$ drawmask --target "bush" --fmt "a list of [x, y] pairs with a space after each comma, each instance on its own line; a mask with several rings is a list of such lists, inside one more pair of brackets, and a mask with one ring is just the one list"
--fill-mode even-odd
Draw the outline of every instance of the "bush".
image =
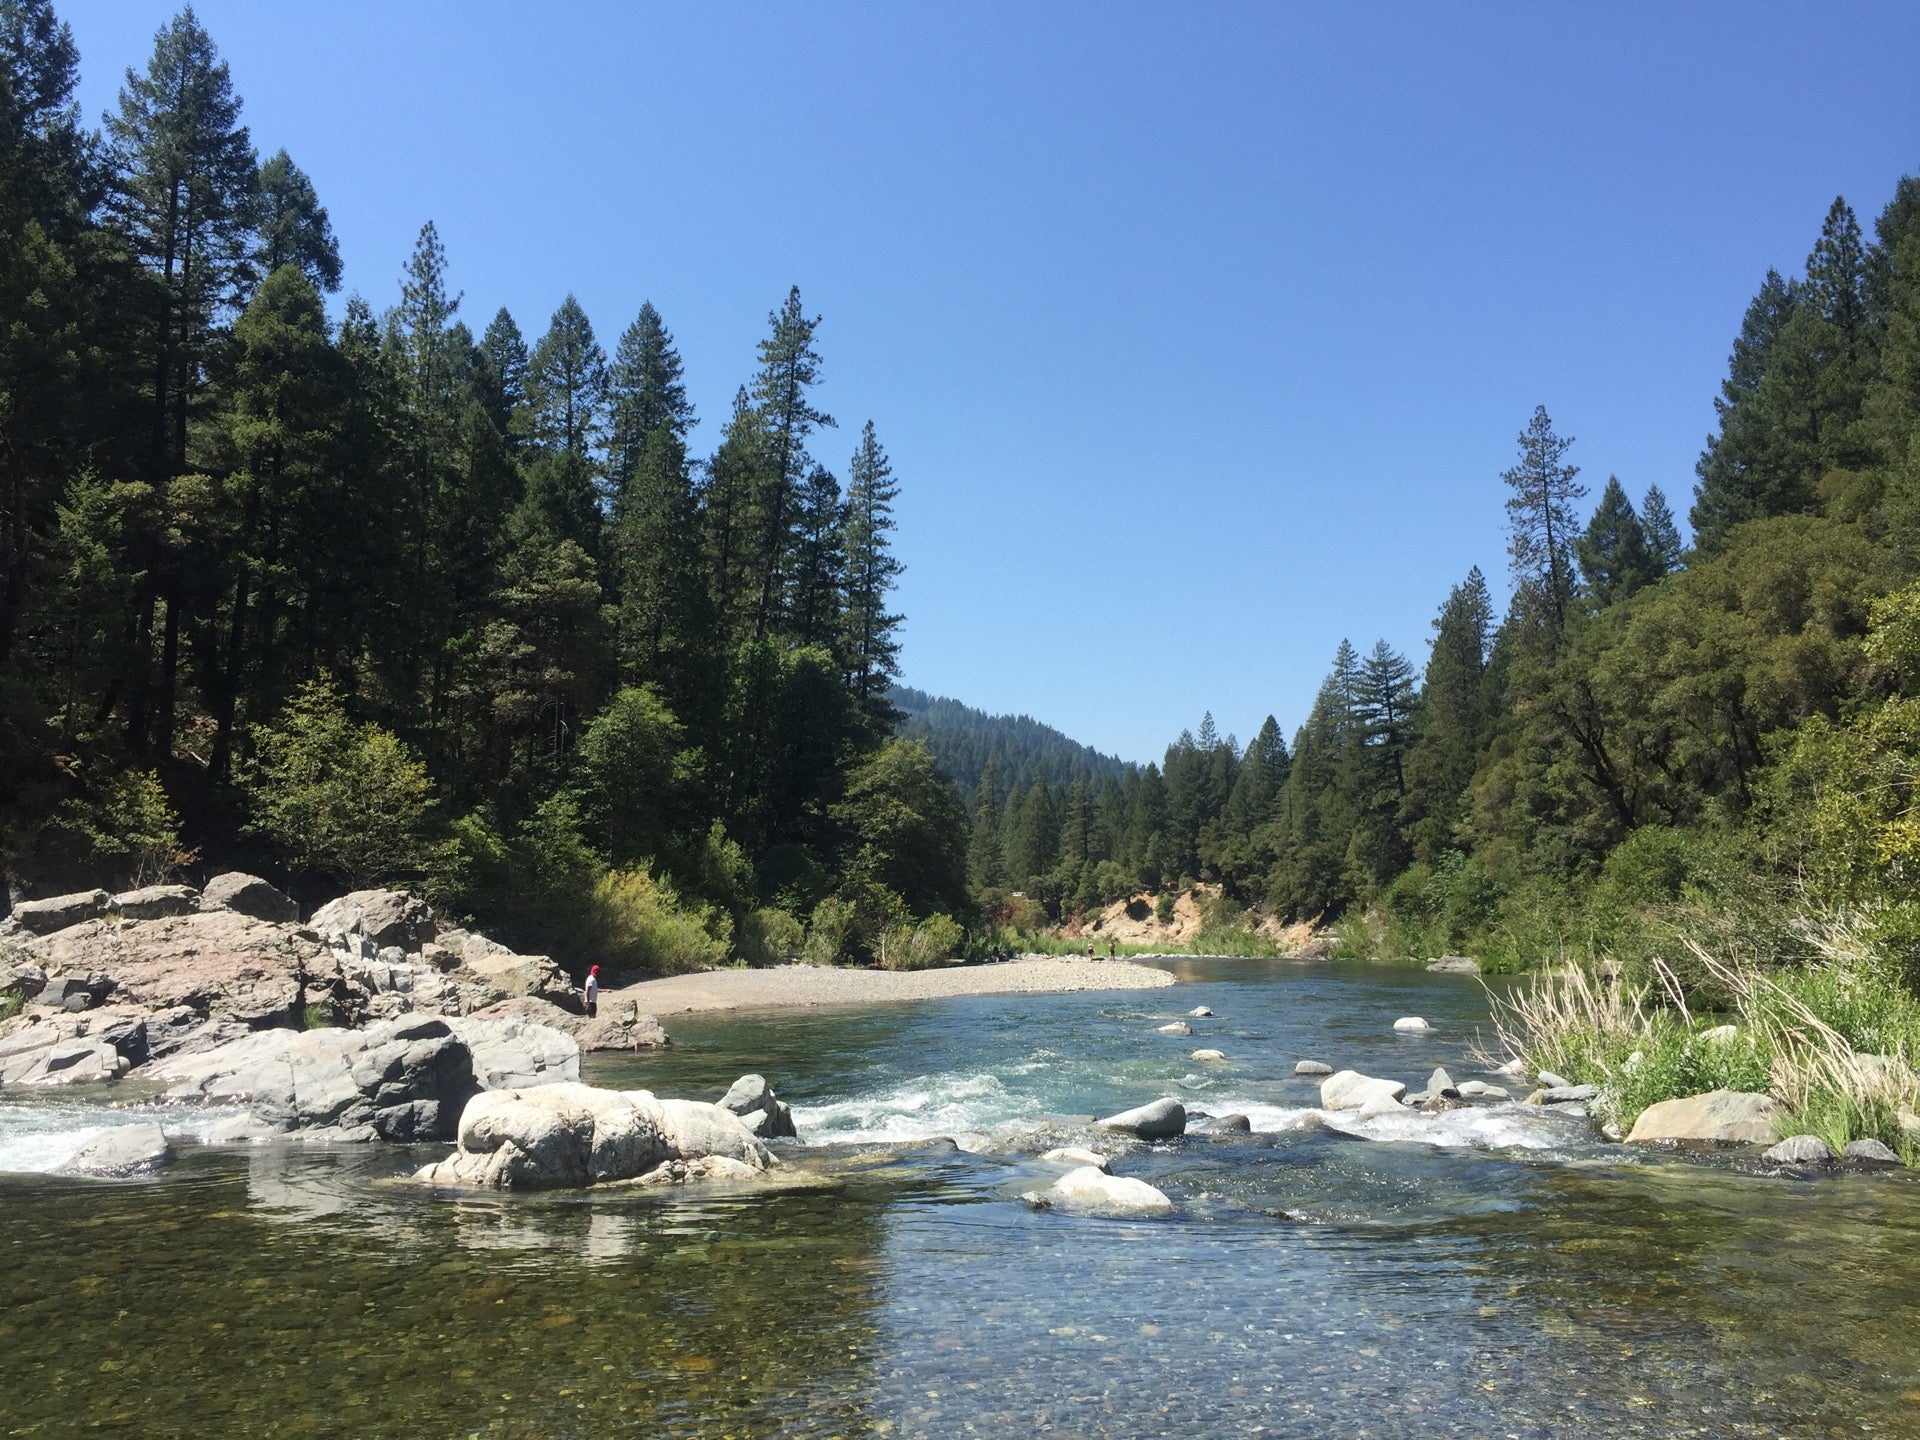
[[59, 809], [54, 826], [82, 843], [90, 860], [114, 866], [123, 877], [136, 886], [164, 881], [195, 857], [180, 844], [180, 822], [155, 770], [113, 772], [94, 784], [83, 798], [67, 800]]
[[856, 918], [854, 908], [850, 903], [837, 897], [829, 897], [816, 905], [810, 917], [800, 957], [805, 963], [823, 965], [837, 964], [848, 958]]
[[732, 932], [732, 919], [712, 907], [682, 902], [671, 886], [643, 868], [633, 867], [606, 872], [593, 886], [580, 937], [581, 954], [612, 969], [644, 969], [662, 975], [715, 967], [725, 961]]
[[1169, 924], [1173, 922], [1175, 915], [1176, 896], [1167, 892], [1162, 892], [1154, 902], [1154, 915], [1161, 924]]
[[750, 966], [770, 966], [785, 963], [801, 955], [806, 939], [806, 930], [799, 920], [784, 909], [764, 906], [748, 914], [740, 925], [737, 943], [738, 952]]
[[393, 734], [376, 725], [352, 722], [337, 691], [326, 681], [314, 681], [297, 693], [276, 725], [253, 731], [255, 757], [244, 778], [254, 815], [246, 829], [269, 838], [293, 868], [325, 875], [358, 888], [381, 882], [443, 877], [459, 852], [451, 842], [434, 835], [432, 784], [424, 763]]
[[919, 970], [943, 963], [959, 953], [966, 935], [958, 922], [944, 914], [935, 914], [915, 924], [893, 926], [883, 933], [879, 954], [883, 967], [894, 970]]

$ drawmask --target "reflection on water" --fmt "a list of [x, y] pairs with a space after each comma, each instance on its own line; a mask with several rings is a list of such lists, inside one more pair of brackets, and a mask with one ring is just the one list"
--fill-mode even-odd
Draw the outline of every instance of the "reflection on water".
[[[1157, 996], [976, 999], [886, 1012], [682, 1020], [671, 1054], [603, 1062], [595, 1079], [699, 1094], [760, 1068], [795, 1102], [813, 1150], [788, 1153], [792, 1172], [827, 1171], [832, 1182], [753, 1195], [643, 1192], [449, 1197], [403, 1183], [433, 1151], [272, 1145], [186, 1152], [169, 1176], [126, 1186], [0, 1176], [0, 1432], [50, 1435], [116, 1427], [159, 1435], [761, 1436], [765, 1435], [1406, 1436], [1901, 1435], [1919, 1433], [1920, 1188], [1906, 1174], [1796, 1181], [1596, 1146], [1575, 1120], [1501, 1110], [1390, 1138], [1360, 1138], [1323, 1123], [1291, 1064], [1306, 1055], [1420, 1083], [1435, 1062], [1459, 1076], [1485, 1000], [1472, 984], [1385, 970], [1195, 964], [1196, 983]], [[1115, 1149], [1116, 1169], [1162, 1186], [1179, 1206], [1171, 1219], [1134, 1223], [1032, 1210], [1017, 1198], [1058, 1172], [1034, 1158], [1050, 1144], [1096, 1138], [1084, 1118], [1168, 1091], [1202, 1043], [1229, 1052], [1198, 1103], [1253, 1113], [1259, 1134]], [[991, 1129], [996, 1153], [872, 1143], [942, 1131]], [[1152, 1027], [1200, 1002], [1219, 1013], [1170, 1044]], [[1389, 1030], [1398, 1014], [1425, 1013], [1436, 1035], [1407, 1042]], [[35, 1097], [34, 1136], [61, 1103]]]

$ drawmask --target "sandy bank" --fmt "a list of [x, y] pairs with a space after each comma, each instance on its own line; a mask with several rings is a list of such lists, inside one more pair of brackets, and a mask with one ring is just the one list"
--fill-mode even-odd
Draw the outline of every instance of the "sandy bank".
[[728, 969], [663, 978], [608, 991], [606, 1001], [632, 999], [640, 1011], [658, 1016], [698, 1011], [826, 1005], [857, 1005], [969, 995], [1153, 989], [1177, 983], [1168, 972], [1130, 962], [1032, 956], [1001, 963], [910, 972], [897, 972], [790, 965], [768, 969]]

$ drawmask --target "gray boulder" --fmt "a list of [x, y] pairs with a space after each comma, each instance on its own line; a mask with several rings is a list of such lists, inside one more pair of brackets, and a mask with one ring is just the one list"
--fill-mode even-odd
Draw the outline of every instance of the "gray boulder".
[[1845, 1147], [1843, 1157], [1849, 1163], [1872, 1165], [1898, 1166], [1904, 1163], [1897, 1153], [1878, 1139], [1866, 1138], [1849, 1141]]
[[522, 1018], [572, 1035], [582, 1052], [632, 1051], [668, 1048], [671, 1042], [655, 1015], [640, 1013], [632, 1000], [604, 994], [598, 1006], [599, 1014], [591, 1018], [529, 995], [496, 1000], [472, 1011], [473, 1018], [486, 1020]]
[[1186, 1111], [1178, 1099], [1162, 1098], [1097, 1121], [1098, 1128], [1134, 1135], [1141, 1138], [1166, 1138], [1182, 1135], [1186, 1128]]
[[21, 928], [35, 935], [50, 934], [98, 917], [105, 912], [110, 898], [105, 890], [95, 889], [45, 899], [19, 902], [13, 906], [12, 918]]
[[112, 988], [113, 981], [103, 973], [93, 972], [83, 975], [59, 975], [46, 980], [34, 998], [34, 1003], [45, 1007], [75, 1012], [90, 1008], [105, 998]]
[[1294, 1074], [1298, 1076], [1326, 1076], [1334, 1073], [1331, 1066], [1322, 1062], [1311, 1060], [1300, 1060], [1294, 1068]]
[[298, 923], [299, 907], [292, 899], [262, 878], [243, 872], [227, 872], [212, 878], [200, 895], [203, 906], [222, 908], [260, 920], [276, 923]]
[[1066, 1165], [1072, 1167], [1090, 1167], [1105, 1171], [1109, 1169], [1108, 1156], [1083, 1147], [1061, 1147], [1050, 1150], [1039, 1157], [1042, 1162]]
[[262, 1122], [280, 1131], [331, 1131], [343, 1139], [408, 1141], [451, 1138], [462, 1107], [480, 1088], [473, 1053], [444, 1019], [415, 1017], [356, 1030], [262, 1031], [199, 1055], [171, 1057], [152, 1066], [155, 1077], [173, 1083], [167, 1098], [247, 1104]]
[[1158, 1033], [1174, 1036], [1189, 1036], [1193, 1033], [1191, 1026], [1182, 1020], [1177, 1020], [1156, 1028]]
[[1770, 1095], [1721, 1089], [1695, 1096], [1670, 1099], [1651, 1106], [1641, 1113], [1627, 1138], [1627, 1143], [1675, 1142], [1765, 1144], [1773, 1138], [1780, 1106]]
[[376, 948], [395, 945], [406, 951], [416, 951], [436, 937], [437, 927], [432, 910], [425, 902], [403, 892], [381, 889], [354, 891], [319, 908], [310, 919], [310, 927], [324, 935], [335, 934], [366, 937]]
[[[489, 1092], [475, 1097], [461, 1115], [456, 1153], [419, 1170], [415, 1178], [429, 1183], [500, 1189], [583, 1186], [623, 1179], [678, 1183], [695, 1178], [736, 1178], [759, 1173], [774, 1163], [770, 1154], [734, 1114], [716, 1105], [658, 1098], [646, 1091], [616, 1092], [569, 1082], [530, 1089]], [[714, 1156], [734, 1163], [728, 1166], [697, 1165]]]
[[1188, 1132], [1215, 1136], [1226, 1135], [1246, 1134], [1251, 1132], [1250, 1117], [1237, 1112], [1221, 1116], [1189, 1117]]
[[1769, 1163], [1795, 1165], [1832, 1163], [1834, 1156], [1826, 1142], [1813, 1135], [1797, 1135], [1784, 1140], [1767, 1150], [1762, 1158]]
[[580, 1044], [564, 1031], [523, 1018], [497, 1019], [474, 1015], [446, 1018], [446, 1024], [469, 1050], [475, 1081], [486, 1090], [520, 1089], [552, 1083], [580, 1081]]
[[1371, 1077], [1352, 1070], [1343, 1070], [1322, 1081], [1321, 1088], [1321, 1108], [1328, 1110], [1363, 1109], [1371, 1103], [1380, 1100], [1398, 1103], [1408, 1090], [1404, 1083]]
[[0, 1038], [0, 1085], [58, 1085], [107, 1083], [126, 1073], [132, 1063], [106, 1038], [80, 1033], [80, 1017], [63, 1015], [25, 1025]]
[[736, 1080], [719, 1103], [722, 1108], [737, 1116], [751, 1133], [762, 1139], [796, 1138], [797, 1134], [789, 1107], [781, 1102], [763, 1077], [757, 1074], [747, 1074]]
[[1190, 1017], [1198, 1018], [1211, 1017], [1214, 1013], [1210, 1008], [1204, 1005], [1200, 1005], [1195, 1007], [1187, 1013]]
[[1048, 1190], [1029, 1193], [1025, 1198], [1037, 1206], [1120, 1216], [1140, 1216], [1170, 1213], [1174, 1208], [1170, 1199], [1155, 1187], [1132, 1177], [1118, 1177], [1092, 1166], [1083, 1166], [1063, 1174]]
[[148, 920], [188, 913], [198, 908], [199, 892], [187, 885], [154, 885], [113, 895], [108, 908], [123, 920]]
[[1226, 1061], [1227, 1057], [1221, 1050], [1209, 1048], [1203, 1048], [1190, 1053], [1189, 1060], [1208, 1063], [1218, 1063]]
[[1478, 961], [1469, 957], [1447, 955], [1430, 960], [1425, 967], [1427, 973], [1445, 973], [1478, 974], [1480, 967]]
[[1407, 1033], [1424, 1033], [1430, 1031], [1433, 1027], [1424, 1018], [1416, 1016], [1408, 1016], [1397, 1019], [1394, 1023], [1393, 1028], [1396, 1032]]
[[106, 1178], [128, 1178], [152, 1173], [170, 1163], [176, 1155], [157, 1123], [140, 1123], [110, 1128], [91, 1139], [73, 1156], [58, 1168], [58, 1173]]
[[1574, 1083], [1550, 1071], [1540, 1071], [1537, 1076], [1540, 1087], [1545, 1089], [1568, 1088]]
[[470, 945], [465, 948], [463, 966], [455, 974], [475, 977], [506, 998], [529, 998], [544, 1001], [577, 1014], [584, 1014], [584, 1000], [580, 991], [557, 963], [548, 956], [516, 954], [484, 941], [484, 947]]
[[1549, 1087], [1542, 1092], [1541, 1103], [1549, 1105], [1584, 1103], [1597, 1098], [1599, 1092], [1596, 1086], [1589, 1084]]
[[1479, 1081], [1462, 1082], [1458, 1087], [1459, 1094], [1464, 1098], [1480, 1098], [1496, 1100], [1505, 1100], [1510, 1098], [1510, 1093], [1502, 1087]]

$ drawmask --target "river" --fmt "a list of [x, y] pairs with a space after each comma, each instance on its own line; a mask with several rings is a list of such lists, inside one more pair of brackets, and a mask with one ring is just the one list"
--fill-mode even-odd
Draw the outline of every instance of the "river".
[[[96, 1124], [126, 1117], [111, 1094], [0, 1096], [0, 1400], [0, 1435], [61, 1435], [117, 1428], [147, 1436], [1248, 1436], [1884, 1436], [1920, 1434], [1920, 1183], [1905, 1172], [1788, 1179], [1724, 1158], [1650, 1155], [1594, 1141], [1581, 1120], [1512, 1104], [1331, 1126], [1313, 1109], [1317, 1086], [1290, 1073], [1302, 1057], [1422, 1085], [1434, 1065], [1481, 1079], [1470, 1053], [1488, 1028], [1487, 997], [1475, 980], [1379, 966], [1198, 959], [1169, 962], [1188, 983], [1156, 992], [961, 998], [878, 1010], [663, 1017], [677, 1044], [664, 1055], [589, 1057], [589, 1081], [708, 1098], [744, 1070], [761, 1070], [794, 1106], [805, 1146], [787, 1154], [799, 1184], [767, 1193], [435, 1195], [400, 1179], [442, 1148], [192, 1147], [160, 1178], [114, 1185], [46, 1175]], [[1120, 1220], [1035, 1209], [1019, 1198], [1059, 1173], [1034, 1156], [1057, 1143], [1092, 1143], [1175, 1200], [1170, 1219]], [[1108, 1113], [1164, 1094], [1253, 1119], [1251, 1136], [1116, 1146], [1069, 1117]], [[1200, 1004], [1215, 1011], [1182, 1040], [1154, 1028]], [[980, 1132], [992, 1151], [895, 1144]], [[167, 1113], [168, 1130], [188, 1135], [208, 1117]], [[1433, 1022], [1424, 1036], [1392, 1031], [1410, 1013]], [[1225, 1065], [1188, 1060], [1203, 1045], [1227, 1053]]]

